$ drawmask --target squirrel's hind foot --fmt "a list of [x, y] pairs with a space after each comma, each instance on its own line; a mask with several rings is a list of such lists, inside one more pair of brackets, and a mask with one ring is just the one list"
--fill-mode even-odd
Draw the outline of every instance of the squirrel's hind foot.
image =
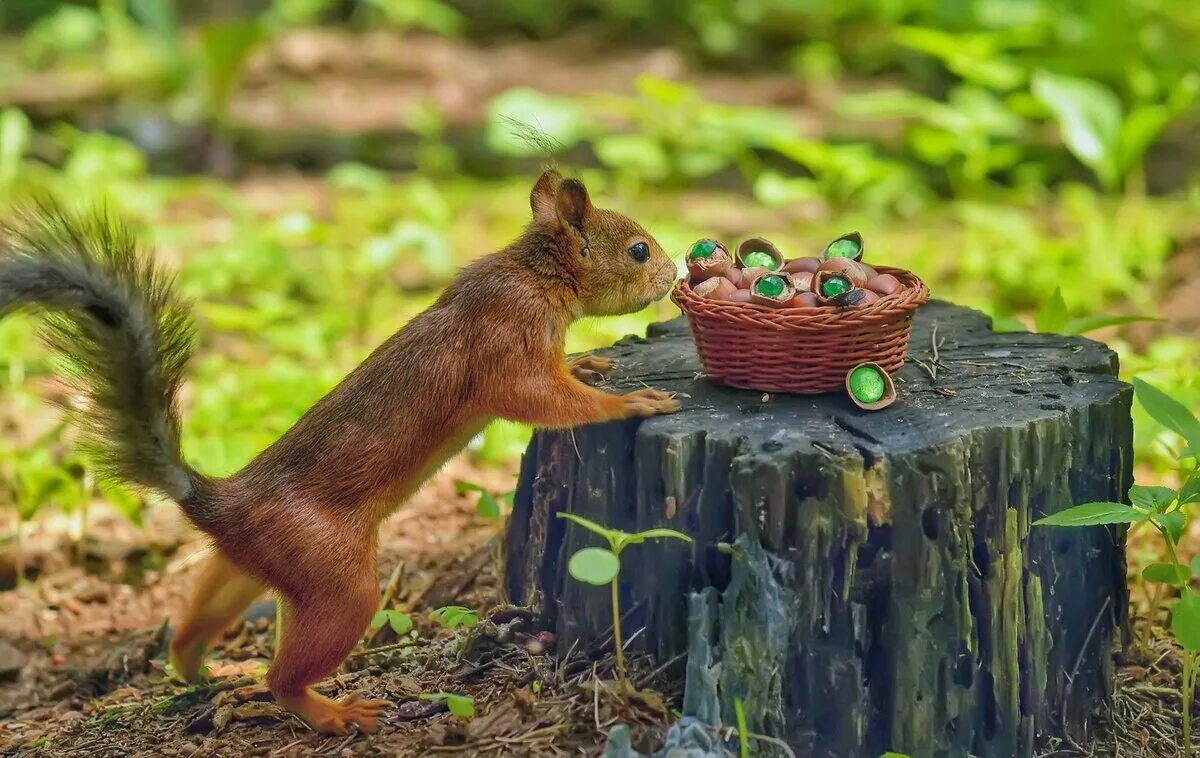
[[324, 734], [347, 735], [353, 725], [366, 734], [377, 731], [380, 712], [390, 704], [385, 700], [364, 700], [360, 693], [353, 693], [337, 701], [321, 696], [309, 689], [299, 696], [286, 696], [276, 695], [276, 703], [297, 715], [315, 731]]

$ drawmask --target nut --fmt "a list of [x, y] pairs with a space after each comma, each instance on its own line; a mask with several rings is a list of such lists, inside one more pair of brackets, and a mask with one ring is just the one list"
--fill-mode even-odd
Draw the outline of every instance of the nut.
[[845, 383], [846, 390], [852, 401], [861, 409], [873, 411], [885, 408], [895, 401], [896, 393], [893, 381], [886, 371], [876, 363], [868, 362], [854, 367], [847, 373]]
[[796, 292], [796, 287], [789, 274], [780, 272], [767, 272], [755, 278], [749, 288], [752, 302], [775, 307], [782, 307], [793, 298]]
[[782, 269], [786, 273], [796, 274], [802, 272], [815, 273], [821, 265], [821, 259], [814, 257], [804, 257], [793, 259], [785, 262]]
[[875, 292], [882, 296], [896, 294], [904, 289], [904, 285], [894, 276], [890, 274], [879, 274], [865, 283], [865, 288]]
[[864, 250], [864, 242], [860, 233], [854, 231], [843, 235], [834, 240], [827, 245], [822, 254], [822, 258], [826, 260], [837, 258], [843, 258], [858, 261], [862, 261]]
[[717, 276], [705, 280], [696, 285], [692, 290], [699, 296], [711, 299], [722, 300], [727, 299], [728, 295], [737, 291], [738, 287], [729, 280], [723, 277]]
[[739, 244], [736, 255], [737, 265], [742, 268], [765, 268], [772, 271], [778, 270], [782, 267], [784, 259], [781, 253], [774, 244], [764, 238], [758, 237], [750, 237]]

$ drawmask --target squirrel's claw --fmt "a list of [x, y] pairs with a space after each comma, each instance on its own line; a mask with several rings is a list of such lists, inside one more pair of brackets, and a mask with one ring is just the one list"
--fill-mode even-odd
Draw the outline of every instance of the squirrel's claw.
[[589, 384], [594, 384], [603, 379], [607, 378], [617, 364], [613, 359], [587, 354], [569, 360], [567, 366], [576, 378]]
[[680, 408], [680, 404], [673, 393], [647, 388], [624, 395], [625, 406], [630, 416], [639, 416], [646, 417], [677, 412]]

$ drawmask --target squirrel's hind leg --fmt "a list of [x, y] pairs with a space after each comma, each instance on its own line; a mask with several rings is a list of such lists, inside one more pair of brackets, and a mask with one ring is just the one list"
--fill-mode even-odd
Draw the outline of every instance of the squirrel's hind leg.
[[248, 606], [264, 592], [266, 586], [241, 571], [217, 550], [208, 560], [193, 591], [188, 607], [170, 643], [169, 658], [176, 675], [189, 683], [198, 683], [203, 677], [204, 657], [212, 646], [231, 625], [240, 618]]
[[285, 603], [282, 642], [266, 678], [278, 704], [295, 713], [317, 732], [347, 735], [353, 724], [366, 733], [377, 730], [379, 713], [389, 704], [383, 700], [362, 700], [356, 693], [337, 701], [315, 694], [310, 685], [333, 673], [357, 644], [374, 614], [377, 598], [375, 573], [371, 571], [348, 582], [348, 586], [326, 580], [321, 587], [310, 587], [300, 596]]

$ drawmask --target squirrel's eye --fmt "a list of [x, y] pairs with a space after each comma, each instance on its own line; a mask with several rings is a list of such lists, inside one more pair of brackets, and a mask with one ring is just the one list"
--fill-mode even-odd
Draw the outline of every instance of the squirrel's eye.
[[628, 248], [628, 252], [631, 258], [639, 263], [644, 263], [649, 259], [650, 251], [646, 242], [638, 242]]

